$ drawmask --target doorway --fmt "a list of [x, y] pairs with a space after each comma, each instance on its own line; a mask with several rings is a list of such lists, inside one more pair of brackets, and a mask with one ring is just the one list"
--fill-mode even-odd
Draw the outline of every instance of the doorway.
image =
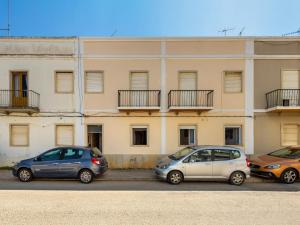
[[11, 89], [12, 106], [15, 107], [26, 107], [28, 104], [28, 83], [27, 72], [12, 72], [11, 75], [11, 85], [12, 91]]
[[97, 147], [101, 152], [103, 151], [102, 140], [102, 125], [89, 125], [87, 126], [88, 146], [94, 148], [92, 147]]

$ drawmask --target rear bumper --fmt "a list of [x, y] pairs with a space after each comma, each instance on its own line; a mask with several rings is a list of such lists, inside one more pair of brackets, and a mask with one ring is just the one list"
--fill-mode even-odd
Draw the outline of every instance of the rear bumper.
[[108, 165], [103, 165], [99, 166], [92, 168], [92, 170], [95, 176], [101, 175], [101, 174], [105, 173], [108, 169]]

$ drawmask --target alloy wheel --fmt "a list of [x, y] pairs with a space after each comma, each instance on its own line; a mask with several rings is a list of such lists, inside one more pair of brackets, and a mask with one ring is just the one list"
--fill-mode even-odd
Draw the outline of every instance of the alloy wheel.
[[294, 183], [297, 177], [297, 175], [295, 171], [293, 170], [288, 170], [284, 172], [283, 176], [283, 180], [284, 182], [289, 184]]
[[169, 174], [169, 179], [170, 183], [175, 184], [179, 184], [182, 180], [182, 175], [178, 172], [171, 172], [170, 176]]
[[85, 170], [81, 172], [80, 175], [80, 181], [83, 183], [90, 183], [92, 180], [92, 173], [90, 171], [86, 170]]
[[231, 183], [235, 185], [239, 185], [243, 184], [244, 180], [245, 180], [244, 175], [240, 172], [234, 172], [231, 176], [231, 180], [230, 178]]
[[20, 180], [20, 181], [25, 182], [27, 182], [31, 180], [32, 176], [31, 172], [27, 169], [21, 169], [19, 172], [18, 176]]

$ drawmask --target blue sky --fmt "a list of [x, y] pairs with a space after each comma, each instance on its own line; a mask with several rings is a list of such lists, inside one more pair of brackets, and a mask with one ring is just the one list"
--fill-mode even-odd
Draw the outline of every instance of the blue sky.
[[[11, 0], [11, 35], [16, 36], [109, 36], [113, 33], [117, 36], [219, 36], [223, 35], [218, 31], [225, 27], [236, 28], [227, 35], [237, 35], [242, 28], [245, 27], [244, 35], [281, 35], [285, 33], [297, 30], [300, 26], [300, 0], [186, 0]], [[0, 28], [5, 27], [7, 22], [7, 14], [6, 10], [7, 0], [0, 0]], [[6, 32], [0, 31], [0, 35], [5, 35]]]

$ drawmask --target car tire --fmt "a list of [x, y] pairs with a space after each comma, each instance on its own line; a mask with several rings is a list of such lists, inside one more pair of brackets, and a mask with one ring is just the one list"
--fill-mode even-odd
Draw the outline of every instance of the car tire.
[[171, 171], [168, 175], [167, 179], [168, 183], [175, 185], [180, 184], [183, 180], [183, 174], [179, 171]]
[[295, 171], [297, 170], [291, 169], [287, 169], [283, 172], [282, 173], [280, 177], [281, 182], [288, 184], [291, 184], [295, 182], [298, 176], [297, 172]]
[[245, 176], [243, 172], [237, 171], [236, 171], [232, 173], [229, 179], [230, 184], [239, 186], [243, 184], [245, 180]]
[[18, 173], [18, 177], [21, 182], [30, 182], [32, 180], [33, 176], [31, 170], [26, 168], [23, 168], [19, 169]]
[[94, 176], [92, 172], [91, 171], [87, 169], [84, 169], [80, 171], [79, 174], [79, 179], [81, 183], [87, 184], [92, 182], [93, 180], [93, 176]]

